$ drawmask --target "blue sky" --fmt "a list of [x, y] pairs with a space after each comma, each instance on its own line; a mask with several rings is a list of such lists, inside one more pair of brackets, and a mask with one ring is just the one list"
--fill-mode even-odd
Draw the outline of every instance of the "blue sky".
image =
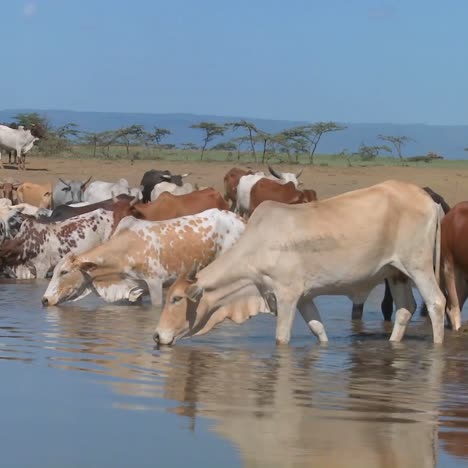
[[2, 3], [2, 35], [3, 51], [0, 108], [26, 108], [137, 112], [176, 112], [317, 121], [468, 124], [468, 27], [468, 0], [406, 0], [382, 2], [377, 0], [130, 0], [9, 0]]

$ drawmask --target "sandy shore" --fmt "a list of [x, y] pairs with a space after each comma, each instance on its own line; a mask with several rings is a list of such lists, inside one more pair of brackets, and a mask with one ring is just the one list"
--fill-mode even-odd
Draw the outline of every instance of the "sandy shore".
[[[149, 169], [168, 169], [175, 173], [192, 172], [187, 180], [200, 185], [209, 186], [222, 190], [224, 173], [237, 164], [230, 162], [205, 162], [165, 161], [161, 160], [151, 161], [136, 161], [133, 166], [127, 161], [75, 160], [28, 157], [27, 171], [19, 171], [12, 166], [6, 165], [0, 176], [2, 178], [12, 177], [20, 181], [28, 181], [40, 183], [49, 181], [54, 183], [58, 177], [66, 178], [85, 179], [91, 176], [98, 180], [114, 181], [122, 177], [127, 178], [132, 185], [138, 185], [144, 172]], [[314, 188], [321, 199], [359, 188], [366, 187], [388, 179], [396, 179], [414, 183], [423, 186], [429, 186], [444, 197], [450, 205], [463, 200], [468, 200], [468, 169], [446, 169], [427, 167], [401, 167], [387, 166], [365, 167], [341, 167], [305, 166], [301, 178], [305, 188]], [[274, 166], [283, 171], [299, 171], [299, 166], [278, 165]], [[251, 169], [266, 170], [265, 166], [249, 164]]]

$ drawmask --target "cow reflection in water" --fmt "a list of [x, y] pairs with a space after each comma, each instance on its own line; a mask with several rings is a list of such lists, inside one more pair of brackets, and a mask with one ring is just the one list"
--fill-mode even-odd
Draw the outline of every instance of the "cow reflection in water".
[[[151, 333], [155, 317], [147, 310], [108, 306], [96, 313], [71, 313], [72, 307], [47, 309], [50, 320], [56, 321], [58, 342], [62, 345], [65, 337], [70, 337], [78, 348], [75, 361], [54, 359], [53, 365], [81, 371], [87, 370], [119, 379], [102, 379], [115, 393], [115, 404], [122, 408], [154, 408], [163, 399], [174, 402], [168, 411], [186, 418], [190, 428], [197, 431], [197, 416], [213, 419], [215, 432], [239, 447], [245, 466], [261, 466], [400, 467], [432, 467], [437, 465], [439, 438], [443, 448], [457, 456], [466, 456], [468, 451], [459, 432], [467, 420], [464, 404], [450, 404], [453, 390], [443, 391], [454, 383], [463, 389], [468, 363], [447, 358], [447, 352], [452, 356], [462, 355], [466, 347], [466, 337], [449, 339], [443, 349], [434, 348], [425, 340], [413, 339], [402, 345], [392, 345], [375, 336], [368, 338], [357, 330], [357, 340], [320, 348], [255, 348], [252, 342], [244, 345], [248, 348], [240, 351], [232, 335], [239, 329], [234, 325], [220, 327], [217, 332], [222, 347], [182, 346], [152, 352]], [[107, 327], [112, 319], [112, 331]]]

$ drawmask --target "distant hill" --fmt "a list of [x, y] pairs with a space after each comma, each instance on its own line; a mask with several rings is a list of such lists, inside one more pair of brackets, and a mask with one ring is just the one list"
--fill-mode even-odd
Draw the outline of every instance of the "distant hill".
[[[323, 138], [318, 148], [318, 153], [337, 153], [345, 149], [351, 152], [356, 151], [362, 142], [369, 145], [381, 144], [377, 138], [377, 134], [396, 135], [405, 135], [410, 137], [415, 141], [406, 145], [404, 155], [423, 155], [431, 150], [451, 159], [468, 157], [464, 149], [468, 144], [468, 126], [449, 126], [418, 124], [393, 124], [389, 123], [367, 124], [350, 124], [344, 123], [348, 128], [343, 131], [327, 134]], [[186, 114], [113, 113], [109, 112], [80, 112], [64, 110], [10, 109], [0, 111], [0, 122], [10, 122], [15, 114], [22, 112], [37, 112], [47, 116], [54, 126], [58, 126], [71, 122], [78, 124], [81, 130], [98, 132], [136, 124], [141, 124], [150, 129], [155, 126], [169, 129], [174, 134], [164, 142], [178, 144], [190, 142], [199, 144], [201, 140], [201, 132], [188, 128], [191, 124], [203, 121], [212, 121], [218, 123], [223, 123], [240, 119], [239, 117]], [[297, 121], [258, 119], [247, 119], [266, 132], [277, 132], [289, 127], [306, 123]]]

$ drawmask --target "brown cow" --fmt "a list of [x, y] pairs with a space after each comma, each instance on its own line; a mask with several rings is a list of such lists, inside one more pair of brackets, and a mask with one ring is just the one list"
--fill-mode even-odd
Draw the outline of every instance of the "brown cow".
[[41, 208], [50, 208], [52, 199], [52, 184], [50, 183], [45, 184], [41, 185], [28, 182], [25, 182], [19, 186], [17, 190], [17, 195], [19, 203], [27, 203], [34, 206]]
[[280, 184], [273, 180], [264, 178], [257, 181], [251, 190], [250, 205], [250, 213], [252, 213], [258, 205], [264, 201], [269, 200], [289, 204], [297, 204], [309, 202], [318, 200], [315, 190], [298, 190], [292, 181], [285, 184]]
[[224, 177], [224, 184], [225, 192], [224, 199], [227, 201], [231, 201], [231, 206], [230, 210], [233, 211], [235, 210], [237, 201], [237, 187], [239, 183], [240, 178], [245, 175], [253, 174], [253, 172], [249, 170], [248, 171], [240, 168], [234, 167], [228, 171]]
[[460, 202], [451, 209], [444, 217], [441, 224], [441, 246], [443, 277], [445, 284], [447, 299], [447, 306], [446, 310], [453, 329], [458, 330], [461, 325], [461, 310], [468, 296], [468, 245], [466, 241], [468, 234], [468, 202]]
[[165, 191], [154, 201], [146, 204], [135, 200], [130, 201], [121, 200], [114, 208], [114, 229], [117, 227], [120, 220], [126, 216], [133, 216], [136, 218], [151, 221], [161, 221], [199, 213], [212, 208], [217, 208], [221, 210], [228, 210], [229, 206], [220, 193], [212, 188], [208, 188], [177, 196]]

